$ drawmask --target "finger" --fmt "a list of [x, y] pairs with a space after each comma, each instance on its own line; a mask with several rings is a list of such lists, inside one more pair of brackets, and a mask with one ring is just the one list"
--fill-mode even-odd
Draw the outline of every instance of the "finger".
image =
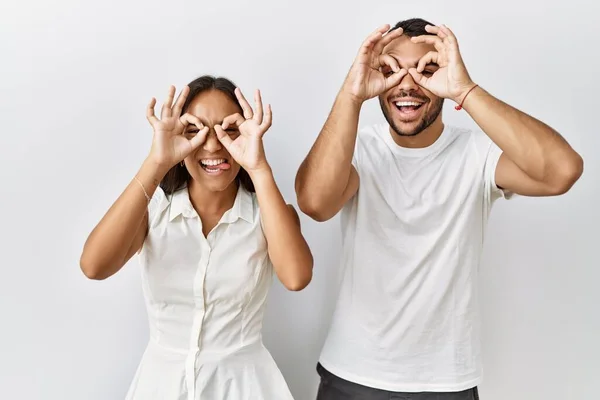
[[147, 107], [146, 115], [147, 119], [152, 126], [155, 122], [159, 122], [158, 118], [155, 115], [154, 108], [156, 104], [156, 99], [153, 97]]
[[271, 127], [272, 121], [272, 109], [270, 104], [266, 105], [266, 109], [264, 114], [264, 118], [261, 125], [260, 126], [263, 133], [263, 134]]
[[403, 30], [402, 28], [398, 28], [394, 30], [385, 34], [380, 41], [377, 42], [374, 48], [374, 53], [376, 54], [380, 54], [384, 51], [383, 50], [389, 43], [403, 35]]
[[254, 120], [259, 124], [261, 124], [263, 119], [263, 108], [262, 99], [261, 95], [260, 90], [257, 89], [255, 92], [254, 98], [256, 110], [254, 117]]
[[227, 130], [230, 126], [234, 126], [238, 127], [244, 123], [245, 122], [245, 118], [241, 115], [238, 113], [227, 116], [222, 122], [221, 126], [223, 130]]
[[191, 124], [195, 125], [199, 130], [205, 129], [205, 125], [201, 122], [199, 118], [195, 116], [188, 113], [186, 113], [180, 117], [180, 122], [184, 125], [184, 129], [187, 125]]
[[181, 114], [183, 106], [184, 105], [190, 90], [189, 86], [186, 85], [182, 90], [175, 103], [175, 104], [172, 109], [172, 112], [174, 116], [178, 116]]
[[434, 51], [430, 51], [424, 56], [419, 60], [417, 67], [417, 72], [422, 73], [426, 66], [431, 63], [437, 64], [439, 65], [438, 59], [439, 57], [439, 53]]
[[204, 143], [206, 140], [209, 131], [209, 127], [203, 127], [195, 136], [188, 140], [192, 146], [192, 150], [194, 150]]
[[161, 112], [161, 119], [171, 116], [173, 99], [174, 99], [175, 91], [176, 90], [174, 86], [170, 86], [169, 90], [168, 95], [162, 107]]
[[382, 35], [390, 29], [390, 24], [386, 24], [380, 27], [367, 37], [361, 46], [359, 50], [359, 56], [368, 55], [372, 50], [377, 42], [382, 39]]
[[424, 43], [429, 44], [434, 46], [438, 52], [440, 52], [444, 50], [444, 44], [441, 38], [437, 36], [429, 35], [422, 35], [420, 36], [416, 36], [411, 38], [412, 43]]
[[218, 139], [228, 151], [229, 151], [233, 141], [221, 125], [215, 125], [215, 131]]
[[418, 72], [416, 68], [412, 68], [408, 71], [409, 73], [413, 79], [419, 86], [426, 87], [430, 79], [426, 77], [419, 72]]
[[425, 28], [426, 31], [434, 35], [438, 35], [441, 30], [439, 26], [430, 25], [426, 25]]
[[386, 65], [390, 67], [393, 72], [397, 72], [401, 69], [398, 62], [395, 58], [390, 55], [386, 54], [379, 56], [379, 64], [380, 66], [384, 66]]
[[436, 26], [429, 26], [429, 25], [425, 27], [426, 31], [436, 35], [442, 39], [443, 39], [445, 43], [456, 46], [459, 44], [454, 34], [446, 25]]
[[399, 85], [403, 78], [407, 75], [408, 71], [406, 69], [402, 68], [397, 72], [385, 78], [386, 90], [387, 90], [398, 85]]
[[458, 41], [452, 30], [445, 25], [442, 25], [439, 31], [446, 35], [447, 40], [450, 44], [454, 46], [458, 46]]
[[236, 88], [235, 91], [236, 96], [242, 108], [244, 117], [247, 119], [251, 119], [253, 116], [252, 108], [244, 96], [239, 88]]

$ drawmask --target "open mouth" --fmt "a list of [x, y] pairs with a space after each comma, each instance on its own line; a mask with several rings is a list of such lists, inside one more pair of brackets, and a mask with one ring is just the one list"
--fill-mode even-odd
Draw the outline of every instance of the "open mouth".
[[203, 170], [210, 174], [218, 174], [227, 170], [231, 168], [231, 165], [229, 164], [227, 159], [221, 158], [223, 159], [202, 159], [199, 163]]
[[412, 119], [420, 114], [420, 110], [422, 109], [425, 102], [412, 100], [410, 101], [397, 101], [393, 103], [396, 108], [400, 113], [401, 117], [404, 119]]

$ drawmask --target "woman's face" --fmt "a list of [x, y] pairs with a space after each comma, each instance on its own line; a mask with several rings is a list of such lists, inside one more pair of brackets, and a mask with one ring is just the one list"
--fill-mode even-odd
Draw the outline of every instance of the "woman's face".
[[[219, 90], [210, 90], [198, 94], [190, 103], [186, 112], [197, 117], [209, 130], [206, 140], [198, 149], [186, 157], [184, 161], [187, 169], [193, 180], [204, 188], [210, 191], [223, 191], [235, 180], [241, 167], [231, 156], [218, 139], [215, 132], [214, 126], [222, 123], [227, 116], [237, 113], [241, 113], [241, 109], [236, 102]], [[198, 127], [190, 124], [183, 133], [189, 138], [198, 133]], [[235, 127], [230, 127], [227, 132], [234, 140], [239, 134]]]

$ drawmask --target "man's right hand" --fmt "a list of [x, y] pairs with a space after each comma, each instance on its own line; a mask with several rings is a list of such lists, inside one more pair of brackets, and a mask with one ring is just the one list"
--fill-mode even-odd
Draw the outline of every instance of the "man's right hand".
[[377, 96], [391, 88], [399, 84], [402, 79], [408, 72], [399, 66], [398, 62], [391, 55], [383, 54], [383, 50], [386, 45], [403, 34], [403, 30], [399, 28], [389, 33], [390, 25], [386, 24], [375, 31], [364, 41], [342, 87], [342, 92], [349, 95], [354, 99], [360, 102], [363, 102]]

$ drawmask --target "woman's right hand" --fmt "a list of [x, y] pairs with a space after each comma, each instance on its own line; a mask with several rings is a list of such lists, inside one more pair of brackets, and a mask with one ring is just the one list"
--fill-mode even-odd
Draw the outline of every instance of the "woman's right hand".
[[[185, 86], [175, 103], [173, 104], [176, 88], [171, 86], [166, 100], [162, 107], [161, 111], [160, 120], [154, 115], [154, 108], [157, 100], [153, 97], [147, 108], [147, 118], [154, 131], [154, 135], [151, 149], [149, 157], [154, 163], [167, 171], [180, 162], [205, 141], [209, 128], [204, 126], [198, 118], [192, 115], [188, 114], [181, 115], [182, 109], [189, 93], [189, 87]], [[191, 139], [187, 139], [184, 134], [186, 127], [191, 124], [195, 125], [199, 130]]]

